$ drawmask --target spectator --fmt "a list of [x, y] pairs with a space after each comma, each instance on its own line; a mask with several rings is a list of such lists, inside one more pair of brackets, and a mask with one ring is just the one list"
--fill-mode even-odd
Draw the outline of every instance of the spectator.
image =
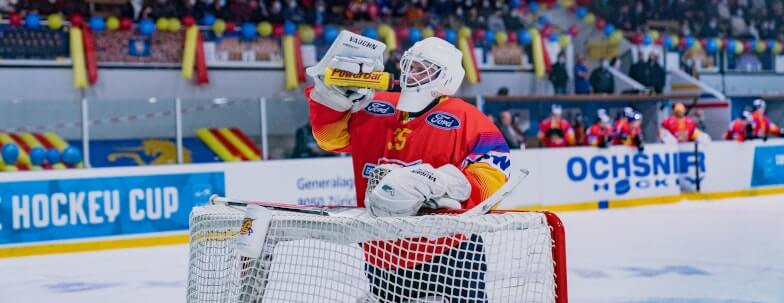
[[666, 73], [663, 67], [659, 63], [658, 53], [652, 52], [649, 57], [648, 63], [649, 67], [650, 79], [650, 85], [655, 93], [660, 94], [663, 92], [664, 87], [666, 83]]
[[509, 91], [507, 87], [504, 86], [499, 88], [496, 95], [499, 96], [507, 96], [509, 95]]
[[16, 11], [15, 5], [18, 0], [0, 0], [0, 13], [10, 13]]
[[556, 63], [552, 65], [551, 70], [549, 75], [549, 79], [553, 86], [555, 94], [566, 94], [566, 88], [568, 81], [568, 75], [566, 69], [566, 61], [564, 53], [560, 53]]
[[551, 108], [551, 116], [543, 120], [539, 125], [539, 131], [537, 136], [542, 146], [547, 147], [563, 147], [575, 145], [575, 137], [573, 128], [567, 120], [562, 118], [562, 107], [557, 104], [553, 104]]
[[584, 58], [582, 55], [578, 55], [574, 69], [574, 73], [575, 77], [574, 81], [575, 91], [576, 94], [589, 94], [590, 92], [589, 75], [589, 71], [587, 67], [584, 63]]
[[508, 111], [502, 111], [500, 114], [500, 120], [497, 125], [498, 128], [503, 135], [508, 145], [512, 149], [519, 149], [524, 139], [517, 131], [513, 122], [513, 118], [512, 114]]
[[606, 94], [613, 94], [615, 89], [614, 84], [614, 77], [608, 69], [609, 63], [608, 59], [603, 59], [601, 65], [595, 69], [593, 71], [590, 76], [590, 83], [594, 93], [599, 94], [605, 93]]
[[295, 138], [295, 144], [292, 156], [294, 158], [305, 158], [316, 157], [331, 156], [332, 154], [321, 149], [318, 145], [312, 133], [312, 127], [309, 122], [298, 129], [297, 128]]
[[646, 59], [647, 59], [643, 51], [639, 51], [637, 60], [630, 68], [629, 76], [641, 84], [646, 87], [652, 86], [650, 66]]

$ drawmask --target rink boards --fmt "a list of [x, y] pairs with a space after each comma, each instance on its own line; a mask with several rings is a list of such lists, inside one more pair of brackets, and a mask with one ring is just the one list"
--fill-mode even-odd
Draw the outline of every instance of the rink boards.
[[[354, 205], [355, 194], [351, 160], [347, 157], [315, 159], [112, 168], [8, 173], [0, 174], [0, 258], [29, 255], [127, 247], [161, 245], [187, 242], [188, 215], [192, 207], [206, 203], [210, 195], [217, 194], [242, 199], [310, 205]], [[597, 148], [539, 149], [514, 151], [510, 154], [513, 170], [526, 167], [532, 174], [499, 208], [508, 209], [592, 210], [753, 195], [784, 193], [784, 140], [769, 140], [765, 142], [713, 142], [708, 144], [646, 145], [643, 152], [625, 147]]]

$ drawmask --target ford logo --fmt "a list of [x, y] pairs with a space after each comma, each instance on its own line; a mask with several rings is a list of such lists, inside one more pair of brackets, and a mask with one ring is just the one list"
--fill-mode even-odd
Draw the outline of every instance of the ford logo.
[[365, 111], [373, 115], [382, 116], [391, 115], [395, 113], [395, 108], [391, 104], [383, 102], [377, 101], [372, 101], [365, 107]]
[[443, 112], [435, 112], [428, 115], [426, 119], [427, 123], [437, 128], [443, 129], [445, 130], [456, 129], [460, 127], [460, 120], [451, 114]]

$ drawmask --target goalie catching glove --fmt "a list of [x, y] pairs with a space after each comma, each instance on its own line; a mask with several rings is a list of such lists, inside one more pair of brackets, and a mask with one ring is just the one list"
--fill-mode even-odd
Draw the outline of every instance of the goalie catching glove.
[[352, 73], [367, 73], [384, 70], [383, 55], [386, 45], [379, 41], [343, 30], [335, 40], [319, 63], [306, 69], [306, 74], [314, 80], [314, 87], [309, 98], [338, 112], [344, 112], [350, 109], [355, 112], [361, 108], [362, 104], [373, 96], [374, 91], [368, 88], [331, 86], [324, 83], [324, 76], [327, 68], [339, 69]]
[[470, 183], [458, 168], [450, 164], [445, 165], [436, 169], [428, 164], [420, 164], [407, 167], [401, 167], [394, 165], [382, 165], [375, 169], [371, 175], [368, 185], [368, 189], [365, 199], [365, 205], [373, 216], [380, 217], [411, 216], [417, 214], [421, 207], [436, 209], [461, 209], [461, 202], [469, 198], [471, 191]]

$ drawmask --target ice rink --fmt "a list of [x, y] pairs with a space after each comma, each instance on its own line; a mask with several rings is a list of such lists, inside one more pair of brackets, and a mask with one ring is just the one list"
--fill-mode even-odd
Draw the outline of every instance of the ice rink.
[[[570, 302], [697, 302], [701, 303], [784, 302], [784, 195], [747, 198], [738, 198], [706, 202], [686, 202], [668, 205], [586, 212], [569, 212], [560, 214], [566, 226]], [[189, 247], [181, 245], [160, 247], [6, 259], [0, 259], [0, 303], [31, 302], [130, 302], [135, 303], [170, 302], [184, 302]]]

